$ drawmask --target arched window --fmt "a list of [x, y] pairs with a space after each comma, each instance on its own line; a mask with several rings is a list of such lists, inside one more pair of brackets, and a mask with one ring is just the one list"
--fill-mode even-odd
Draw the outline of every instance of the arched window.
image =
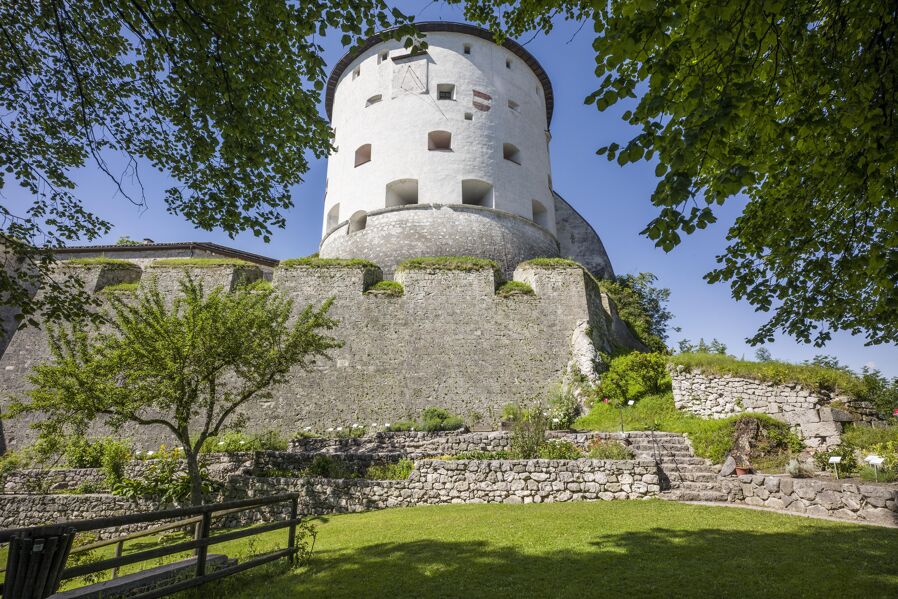
[[333, 229], [339, 222], [339, 203], [332, 206], [328, 212], [327, 216], [326, 225], [326, 230], [329, 231]]
[[438, 130], [437, 131], [432, 131], [428, 133], [428, 149], [432, 151], [451, 151], [451, 132]]
[[355, 162], [353, 166], [358, 167], [366, 163], [371, 161], [372, 148], [371, 144], [364, 144], [358, 148], [355, 152]]
[[521, 161], [520, 151], [517, 146], [509, 143], [503, 143], [503, 158], [510, 161], [520, 165]]
[[390, 207], [409, 205], [418, 203], [418, 180], [414, 179], [400, 179], [387, 184], [385, 206]]
[[366, 107], [368, 107], [374, 104], [381, 102], [382, 98], [382, 94], [376, 94], [378, 95], [371, 96], [366, 102]]
[[351, 234], [365, 229], [367, 222], [367, 213], [364, 211], [357, 211], [350, 217], [349, 222], [348, 233]]
[[543, 204], [537, 200], [532, 200], [532, 220], [537, 224], [545, 228], [549, 228], [549, 216], [547, 211]]
[[493, 208], [493, 190], [492, 185], [484, 181], [472, 179], [462, 180], [462, 203], [468, 205], [474, 205]]

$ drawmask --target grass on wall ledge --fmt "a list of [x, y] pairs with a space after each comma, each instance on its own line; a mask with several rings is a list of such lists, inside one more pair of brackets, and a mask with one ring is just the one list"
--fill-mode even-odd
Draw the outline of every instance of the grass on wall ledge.
[[81, 258], [65, 260], [61, 262], [62, 265], [67, 266], [83, 267], [104, 266], [125, 269], [130, 269], [139, 270], [140, 268], [137, 264], [126, 260], [101, 257], [95, 258]]
[[810, 390], [820, 392], [840, 391], [858, 399], [863, 399], [867, 391], [864, 381], [850, 372], [841, 369], [809, 364], [795, 364], [778, 361], [759, 362], [742, 360], [726, 355], [695, 352], [675, 355], [670, 358], [671, 364], [684, 367], [688, 371], [692, 371], [721, 376], [727, 375], [777, 384], [797, 384]]
[[586, 269], [580, 263], [566, 258], [548, 257], [540, 257], [531, 259], [518, 264], [518, 268], [562, 269], [567, 269], [571, 268]]
[[376, 283], [367, 289], [365, 293], [369, 295], [384, 297], [401, 297], [404, 293], [404, 289], [403, 285], [395, 281], [385, 280]]
[[534, 296], [534, 291], [528, 283], [517, 281], [509, 281], [504, 283], [497, 289], [496, 294], [497, 296], [505, 298], [519, 296]]
[[156, 260], [149, 264], [149, 268], [165, 268], [170, 267], [193, 268], [237, 267], [242, 268], [252, 268], [257, 266], [247, 261], [236, 259], [214, 258], [168, 258]]
[[307, 257], [286, 259], [279, 262], [278, 268], [316, 268], [320, 269], [337, 268], [366, 268], [379, 269], [378, 265], [368, 260], [355, 258], [351, 259], [321, 258], [316, 255]]
[[135, 282], [129, 282], [127, 283], [122, 283], [109, 285], [101, 289], [101, 293], [113, 294], [132, 293], [136, 293], [138, 290], [139, 283]]
[[499, 272], [499, 265], [495, 261], [487, 259], [468, 256], [440, 256], [436, 257], [420, 257], [407, 260], [399, 264], [397, 268], [397, 272], [401, 271], [420, 270], [469, 271], [492, 270], [495, 272]]

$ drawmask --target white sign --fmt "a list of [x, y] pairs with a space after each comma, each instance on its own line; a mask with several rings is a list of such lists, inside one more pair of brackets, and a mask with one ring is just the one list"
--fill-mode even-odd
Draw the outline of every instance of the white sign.
[[877, 466], [882, 465], [884, 458], [880, 456], [874, 455], [870, 455], [865, 458], [865, 461], [872, 465]]
[[829, 463], [832, 464], [837, 464], [841, 463], [843, 457], [839, 456], [833, 456], [829, 458]]
[[628, 406], [630, 406], [634, 405], [634, 400], [629, 400], [627, 403]]

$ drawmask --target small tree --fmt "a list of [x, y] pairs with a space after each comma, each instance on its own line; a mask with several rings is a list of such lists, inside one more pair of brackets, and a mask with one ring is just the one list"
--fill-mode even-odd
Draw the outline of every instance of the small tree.
[[34, 425], [44, 440], [69, 434], [84, 435], [89, 424], [101, 417], [115, 430], [127, 423], [164, 427], [172, 433], [184, 450], [191, 487], [191, 503], [202, 504], [203, 496], [198, 454], [206, 438], [217, 435], [237, 410], [249, 402], [270, 396], [270, 387], [283, 381], [293, 366], [304, 367], [343, 343], [321, 333], [337, 325], [327, 314], [332, 300], [327, 300], [317, 310], [308, 305], [290, 324], [293, 303], [272, 290], [241, 288], [232, 293], [216, 288], [206, 295], [201, 284], [188, 277], [180, 284], [180, 295], [169, 305], [154, 285], [131, 302], [113, 297], [107, 329], [89, 332], [80, 322], [48, 331], [52, 360], [35, 368], [29, 402], [13, 401], [10, 415], [37, 413], [44, 417]]

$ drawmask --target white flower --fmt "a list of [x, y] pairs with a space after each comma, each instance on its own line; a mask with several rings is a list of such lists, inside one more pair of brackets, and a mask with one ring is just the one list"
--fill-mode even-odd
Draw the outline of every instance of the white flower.
[[389, 427], [390, 425], [390, 423], [385, 423], [384, 425], [385, 427]]
[[360, 424], [356, 423], [355, 422], [352, 426], [352, 428], [362, 428]]
[[307, 431], [311, 431], [312, 426], [308, 426], [303, 430]]
[[552, 419], [553, 424], [554, 423], [556, 423], [560, 422], [560, 419], [556, 417]]
[[151, 450], [149, 452], [148, 450], [146, 456], [150, 456], [154, 455], [155, 452]]
[[218, 441], [218, 446], [224, 446], [225, 444], [225, 442], [224, 441], [220, 441], [219, 443]]
[[375, 428], [378, 426], [377, 423], [371, 423], [371, 425], [374, 429]]
[[338, 426], [336, 430], [339, 432], [343, 430], [343, 428], [341, 425], [339, 428]]
[[335, 428], [331, 427], [327, 429], [327, 432], [333, 432]]
[[242, 445], [246, 443], [245, 442], [244, 440], [240, 440], [239, 443], [240, 444]]

